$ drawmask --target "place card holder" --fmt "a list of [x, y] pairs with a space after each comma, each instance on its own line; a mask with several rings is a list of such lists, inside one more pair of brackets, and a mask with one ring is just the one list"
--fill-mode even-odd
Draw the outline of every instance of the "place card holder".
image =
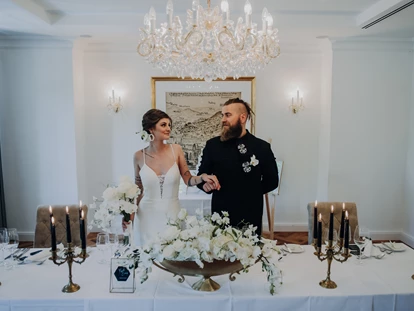
[[117, 258], [111, 258], [110, 269], [110, 290], [109, 288], [110, 293], [134, 293], [136, 288], [135, 277], [135, 258], [125, 258], [119, 257]]

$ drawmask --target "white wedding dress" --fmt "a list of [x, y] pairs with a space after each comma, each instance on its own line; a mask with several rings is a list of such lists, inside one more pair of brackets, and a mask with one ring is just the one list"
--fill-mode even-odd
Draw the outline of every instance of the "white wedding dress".
[[145, 158], [145, 151], [143, 154], [144, 164], [140, 171], [140, 175], [144, 190], [144, 195], [139, 204], [138, 210], [134, 220], [133, 231], [133, 243], [137, 246], [144, 246], [150, 240], [157, 236], [158, 232], [163, 232], [169, 219], [175, 220], [180, 209], [179, 199], [178, 198], [180, 179], [180, 174], [176, 159], [172, 145], [170, 145], [174, 158], [174, 163], [170, 168], [165, 175], [157, 175], [150, 167], [146, 165]]

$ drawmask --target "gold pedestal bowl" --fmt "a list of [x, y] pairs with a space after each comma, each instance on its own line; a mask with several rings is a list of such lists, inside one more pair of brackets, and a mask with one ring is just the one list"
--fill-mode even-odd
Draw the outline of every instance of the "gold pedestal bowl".
[[161, 263], [154, 261], [154, 265], [163, 270], [179, 276], [178, 282], [183, 283], [185, 279], [183, 275], [190, 276], [203, 276], [200, 280], [193, 284], [192, 289], [200, 291], [216, 291], [221, 287], [218, 283], [211, 279], [212, 276], [217, 276], [225, 274], [230, 274], [228, 278], [232, 281], [236, 280], [234, 274], [244, 270], [240, 261], [233, 261], [235, 262], [215, 260], [212, 263], [204, 262], [204, 267], [200, 268], [195, 261], [181, 261], [164, 260]]

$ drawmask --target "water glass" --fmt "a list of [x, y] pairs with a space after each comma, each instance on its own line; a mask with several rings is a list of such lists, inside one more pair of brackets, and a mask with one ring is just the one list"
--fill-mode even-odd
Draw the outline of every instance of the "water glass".
[[2, 253], [1, 259], [3, 260], [0, 262], [0, 266], [3, 266], [5, 262], [5, 250], [9, 243], [9, 236], [7, 228], [0, 228], [0, 249]]
[[101, 259], [98, 260], [98, 263], [103, 264], [109, 263], [108, 262], [107, 257], [109, 245], [109, 235], [106, 233], [99, 233], [97, 236], [96, 242], [96, 246], [97, 248], [101, 253]]
[[118, 235], [115, 233], [108, 233], [108, 238], [110, 251], [111, 253], [111, 257], [113, 257], [116, 250], [117, 250], [118, 244]]
[[[10, 228], [8, 229], [9, 239], [9, 243], [7, 247], [8, 250], [10, 255], [14, 253], [17, 249], [19, 244], [19, 236], [16, 228]], [[5, 263], [6, 270], [7, 269], [13, 269], [16, 265], [16, 261], [14, 260], [14, 256], [10, 256], [10, 257]]]

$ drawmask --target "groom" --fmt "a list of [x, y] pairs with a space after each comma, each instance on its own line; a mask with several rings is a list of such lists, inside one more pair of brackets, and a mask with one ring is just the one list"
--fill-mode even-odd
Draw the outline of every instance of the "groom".
[[238, 98], [227, 100], [222, 109], [222, 131], [221, 136], [210, 139], [204, 149], [198, 175], [203, 173], [216, 175], [221, 187], [218, 191], [212, 184], [204, 183], [197, 186], [207, 193], [212, 193], [212, 212], [229, 211], [231, 225], [241, 227], [246, 223], [252, 224], [257, 227], [257, 233], [260, 237], [262, 230], [263, 202], [263, 194], [273, 190], [278, 187], [278, 172], [275, 158], [269, 143], [257, 138], [246, 130], [246, 121], [251, 118], [252, 111], [248, 103]]

